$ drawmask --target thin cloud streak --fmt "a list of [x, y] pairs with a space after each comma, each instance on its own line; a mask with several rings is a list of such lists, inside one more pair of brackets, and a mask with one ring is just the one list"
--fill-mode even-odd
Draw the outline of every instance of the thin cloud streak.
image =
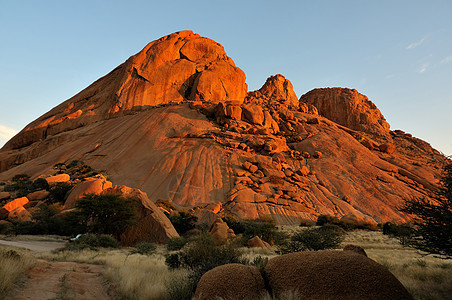
[[427, 71], [429, 67], [429, 65], [430, 64], [426, 63], [422, 65], [419, 70], [419, 71], [417, 72], [421, 74]]
[[441, 61], [442, 64], [446, 64], [452, 62], [452, 55], [450, 55], [448, 56], [442, 60]]
[[405, 49], [407, 50], [411, 50], [416, 48], [420, 46], [425, 42], [426, 38], [425, 37], [420, 40], [416, 42], [414, 42], [408, 45]]

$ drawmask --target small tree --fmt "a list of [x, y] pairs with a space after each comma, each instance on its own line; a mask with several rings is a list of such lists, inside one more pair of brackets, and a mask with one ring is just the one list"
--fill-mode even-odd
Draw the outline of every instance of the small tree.
[[124, 198], [119, 195], [113, 194], [99, 195], [89, 194], [77, 201], [77, 210], [74, 212], [75, 218], [81, 225], [85, 226], [88, 232], [100, 234], [110, 234], [117, 238], [125, 231], [127, 227], [136, 224], [136, 210], [137, 200], [133, 198]]
[[439, 196], [432, 200], [428, 200], [424, 198], [420, 198], [407, 200], [401, 210], [413, 216], [415, 227], [413, 231], [413, 237], [409, 244], [418, 249], [433, 254], [437, 254], [452, 257], [452, 163], [448, 163], [444, 169], [444, 175], [441, 181], [442, 185]]

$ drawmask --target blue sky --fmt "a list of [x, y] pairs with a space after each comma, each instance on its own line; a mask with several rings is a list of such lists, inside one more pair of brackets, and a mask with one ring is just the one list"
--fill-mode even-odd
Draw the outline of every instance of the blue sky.
[[344, 0], [340, 1], [198, 1], [14, 1], [0, 0], [0, 145], [30, 122], [60, 103], [74, 95], [139, 51], [149, 42], [176, 31], [188, 29], [221, 43], [228, 54], [246, 74], [249, 90], [259, 89], [268, 76], [280, 73], [291, 81], [298, 97], [314, 88], [336, 86], [354, 88], [365, 95], [379, 107], [393, 129], [401, 129], [425, 140], [447, 155], [452, 154], [452, 19], [452, 1], [431, 0], [427, 1]]

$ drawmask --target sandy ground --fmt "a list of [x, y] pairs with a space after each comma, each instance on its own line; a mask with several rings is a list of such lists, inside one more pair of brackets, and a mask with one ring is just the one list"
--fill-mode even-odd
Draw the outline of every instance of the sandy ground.
[[11, 293], [11, 297], [6, 298], [11, 300], [38, 299], [95, 299], [99, 300], [108, 299], [113, 299], [108, 292], [108, 284], [105, 283], [102, 277], [103, 266], [70, 262], [50, 262], [43, 260], [37, 260], [36, 266], [27, 273], [29, 279], [23, 282], [22, 286]]
[[53, 250], [64, 247], [64, 245], [67, 243], [63, 242], [41, 241], [14, 241], [0, 240], [0, 244], [5, 245], [29, 249], [33, 251], [40, 252], [52, 251]]

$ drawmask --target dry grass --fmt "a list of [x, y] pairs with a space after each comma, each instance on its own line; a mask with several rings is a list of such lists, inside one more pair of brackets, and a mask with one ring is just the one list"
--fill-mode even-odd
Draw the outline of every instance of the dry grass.
[[[171, 296], [172, 282], [187, 282], [188, 272], [184, 270], [171, 271], [164, 263], [166, 250], [164, 246], [159, 246], [155, 254], [149, 256], [137, 254], [130, 255], [130, 249], [108, 250], [93, 251], [87, 250], [77, 252], [65, 251], [54, 253], [34, 253], [36, 257], [52, 261], [72, 261], [84, 263], [101, 264], [105, 266], [104, 277], [116, 286], [116, 290], [123, 299], [176, 299]], [[452, 260], [446, 260], [423, 254], [411, 248], [402, 247], [396, 239], [385, 236], [380, 232], [356, 231], [348, 233], [342, 245], [353, 244], [363, 247], [370, 258], [387, 267], [402, 283], [416, 299], [450, 299], [452, 294]], [[0, 293], [4, 285], [11, 288], [15, 279], [33, 265], [33, 258], [29, 252], [21, 250], [21, 264], [0, 261]], [[277, 254], [272, 250], [250, 248], [242, 248], [243, 256], [250, 261], [259, 256], [271, 258]], [[284, 299], [296, 299], [295, 295], [289, 294]], [[7, 265], [10, 269], [13, 265], [15, 270], [3, 270]], [[267, 296], [260, 300], [270, 300], [275, 298]], [[0, 250], [13, 248], [3, 246]]]
[[11, 247], [4, 246], [0, 246], [0, 300], [7, 294], [7, 292], [14, 288], [17, 281], [24, 275], [26, 271], [33, 267], [35, 263], [35, 258], [31, 255], [29, 251], [19, 249]]
[[355, 231], [348, 234], [343, 244], [354, 244], [363, 247], [369, 257], [388, 268], [402, 283], [405, 286], [415, 299], [451, 299], [452, 295], [452, 260], [446, 260], [422, 253], [414, 249], [401, 246], [396, 239], [386, 236], [379, 232]]

